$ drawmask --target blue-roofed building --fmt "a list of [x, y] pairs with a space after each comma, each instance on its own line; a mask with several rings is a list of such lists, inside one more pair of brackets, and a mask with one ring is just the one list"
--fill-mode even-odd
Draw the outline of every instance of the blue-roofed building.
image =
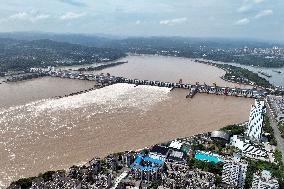
[[139, 154], [136, 158], [134, 162], [131, 166], [131, 171], [135, 178], [139, 178], [148, 180], [157, 179], [159, 173], [161, 173], [163, 168], [164, 162], [164, 161], [147, 156], [148, 155]]

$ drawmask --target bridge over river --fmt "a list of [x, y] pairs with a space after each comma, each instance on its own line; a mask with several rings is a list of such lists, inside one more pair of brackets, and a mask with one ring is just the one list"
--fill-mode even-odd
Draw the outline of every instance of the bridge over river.
[[56, 77], [75, 79], [87, 80], [96, 81], [98, 85], [104, 86], [113, 84], [118, 83], [125, 83], [139, 85], [148, 85], [152, 86], [172, 88], [173, 89], [178, 88], [185, 89], [189, 90], [189, 94], [186, 96], [191, 98], [197, 93], [203, 93], [219, 95], [234, 96], [238, 97], [257, 98], [263, 97], [267, 95], [267, 92], [264, 90], [259, 90], [255, 88], [249, 89], [234, 88], [217, 86], [217, 85], [212, 86], [212, 85], [200, 84], [198, 83], [194, 84], [182, 83], [181, 79], [180, 82], [176, 83], [169, 82], [155, 81], [150, 80], [132, 79], [121, 77], [112, 76], [108, 74], [107, 75], [99, 74], [101, 75], [89, 74], [81, 74], [69, 72], [51, 72], [50, 75]]

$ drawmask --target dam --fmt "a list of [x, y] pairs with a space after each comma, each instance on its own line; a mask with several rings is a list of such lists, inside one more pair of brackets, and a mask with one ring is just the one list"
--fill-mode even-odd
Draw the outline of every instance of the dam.
[[96, 81], [98, 86], [105, 86], [117, 83], [125, 83], [139, 85], [147, 85], [161, 87], [171, 88], [173, 89], [178, 88], [185, 89], [189, 90], [189, 94], [186, 96], [191, 98], [197, 93], [203, 93], [219, 95], [234, 96], [238, 97], [257, 98], [265, 97], [268, 94], [263, 90], [259, 90], [255, 88], [249, 89], [235, 88], [229, 87], [225, 87], [214, 85], [199, 84], [198, 82], [194, 84], [184, 83], [183, 84], [181, 79], [178, 83], [170, 82], [156, 81], [150, 80], [132, 79], [121, 77], [112, 76], [108, 74], [101, 74], [97, 75], [93, 74], [83, 74], [68, 72], [50, 72], [50, 76], [56, 77], [85, 80]]

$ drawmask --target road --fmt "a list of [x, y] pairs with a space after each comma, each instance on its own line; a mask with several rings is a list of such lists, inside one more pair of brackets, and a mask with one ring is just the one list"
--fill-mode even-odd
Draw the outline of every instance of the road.
[[125, 170], [120, 176], [116, 178], [114, 185], [111, 189], [116, 189], [118, 185], [122, 180], [123, 179], [128, 175], [129, 171], [130, 170]]
[[276, 139], [277, 143], [277, 148], [281, 151], [282, 155], [282, 161], [284, 165], [284, 140], [281, 136], [281, 134], [278, 128], [277, 123], [273, 117], [270, 111], [270, 107], [268, 106], [269, 108], [267, 110], [270, 120], [271, 126], [272, 127], [274, 131], [274, 135]]

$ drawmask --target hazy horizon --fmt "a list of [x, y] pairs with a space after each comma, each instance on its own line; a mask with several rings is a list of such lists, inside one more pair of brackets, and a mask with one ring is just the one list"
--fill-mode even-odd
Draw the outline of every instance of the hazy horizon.
[[284, 26], [280, 24], [284, 21], [284, 2], [280, 0], [276, 0], [272, 2], [268, 0], [242, 0], [238, 1], [230, 0], [206, 0], [202, 1], [194, 0], [180, 0], [176, 1], [164, 0], [158, 0], [154, 2], [149, 0], [106, 0], [102, 1], [96, 0], [52, 0], [48, 1], [32, 0], [20, 1], [22, 0], [12, 0], [8, 1], [0, 0], [1, 4], [0, 21], [1, 25], [0, 32], [42, 32], [62, 34], [77, 34], [96, 35], [100, 34], [105, 35], [129, 37], [146, 37], [155, 36], [170, 37], [175, 36], [197, 38], [214, 38], [247, 39], [283, 42], [284, 32]]
[[[110, 39], [121, 39], [140, 38], [175, 38], [199, 40], [210, 41], [215, 42], [227, 40], [225, 41], [229, 42], [227, 41], [238, 42], [250, 42], [263, 43], [279, 45], [284, 45], [284, 39], [275, 40], [273, 39], [249, 38], [243, 37], [219, 37], [211, 36], [201, 37], [189, 36], [167, 35], [150, 35], [146, 36], [138, 35], [125, 35], [101, 33], [88, 33], [58, 32], [33, 31], [12, 31], [8, 32], [0, 32], [0, 39], [2, 36], [1, 35], [7, 36], [10, 36], [6, 38], [13, 38], [17, 39], [18, 38], [12, 35], [21, 35], [25, 36], [38, 35], [46, 35], [46, 37], [46, 38], [43, 37], [39, 39], [50, 39], [47, 36], [50, 35], [50, 36], [63, 35], [61, 36], [68, 35], [74, 35], [90, 37], [94, 37]], [[23, 38], [18, 37], [24, 40]], [[33, 40], [37, 40], [37, 36], [36, 39]]]

